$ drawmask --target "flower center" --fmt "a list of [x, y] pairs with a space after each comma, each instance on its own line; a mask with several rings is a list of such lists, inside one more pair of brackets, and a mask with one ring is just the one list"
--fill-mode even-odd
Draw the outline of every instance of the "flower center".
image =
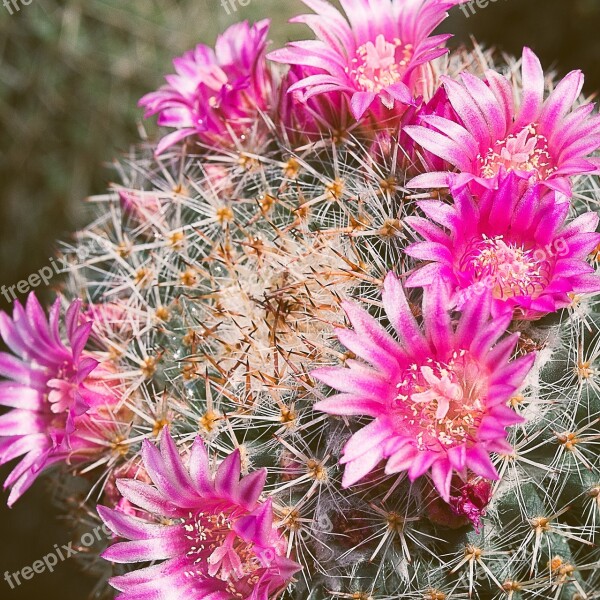
[[364, 91], [378, 93], [382, 90], [400, 81], [406, 71], [407, 66], [412, 56], [413, 48], [411, 44], [403, 45], [400, 39], [395, 38], [393, 42], [388, 42], [383, 35], [379, 33], [374, 44], [370, 41], [362, 45], [357, 49], [355, 58], [352, 59], [352, 68], [347, 70], [358, 86]]
[[525, 296], [538, 297], [549, 283], [550, 277], [551, 265], [545, 252], [540, 250], [526, 249], [521, 245], [506, 243], [501, 235], [488, 239], [484, 234], [483, 239], [475, 241], [464, 255], [460, 264], [461, 270], [468, 274], [469, 279], [474, 283], [483, 283], [485, 287], [491, 290], [494, 297], [498, 299], [508, 299], [517, 296]]
[[403, 378], [397, 385], [398, 394], [394, 402], [394, 412], [398, 428], [413, 432], [419, 450], [434, 450], [447, 449], [464, 443], [473, 438], [485, 412], [485, 407], [481, 399], [483, 388], [480, 368], [464, 349], [454, 353], [449, 363], [441, 363], [430, 359], [426, 365], [413, 364], [403, 373]]
[[503, 167], [507, 172], [514, 171], [527, 172], [538, 180], [547, 180], [556, 170], [549, 149], [547, 137], [537, 133], [537, 124], [532, 124], [522, 129], [518, 134], [511, 134], [506, 138], [497, 142], [494, 146], [490, 148], [484, 156], [478, 155], [481, 176], [485, 178], [494, 178]]
[[203, 579], [207, 577], [219, 579], [227, 583], [227, 591], [236, 597], [245, 598], [249, 589], [256, 585], [260, 577], [256, 572], [264, 567], [255, 552], [253, 544], [242, 539], [233, 531], [233, 525], [231, 517], [222, 512], [203, 511], [196, 513], [190, 513], [187, 519], [182, 520], [185, 538], [191, 543], [187, 555], [192, 563], [186, 573], [186, 577]]

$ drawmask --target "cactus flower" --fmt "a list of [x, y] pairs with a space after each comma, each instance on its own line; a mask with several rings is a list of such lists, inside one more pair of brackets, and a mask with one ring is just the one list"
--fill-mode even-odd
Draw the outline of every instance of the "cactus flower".
[[458, 186], [473, 182], [484, 188], [496, 188], [505, 174], [511, 172], [530, 182], [541, 182], [548, 187], [569, 196], [571, 192], [570, 176], [596, 172], [599, 162], [591, 156], [600, 146], [600, 116], [591, 114], [594, 104], [583, 104], [574, 108], [583, 87], [584, 77], [581, 71], [572, 71], [561, 81], [544, 101], [544, 74], [539, 59], [529, 48], [524, 48], [522, 61], [522, 75], [523, 87], [519, 106], [515, 106], [513, 88], [509, 80], [493, 70], [487, 70], [485, 82], [470, 73], [462, 73], [462, 84], [449, 78], [444, 78], [444, 85], [451, 103], [460, 120], [455, 121], [433, 115], [422, 118], [425, 125], [409, 125], [404, 130], [425, 149], [445, 159], [455, 170], [425, 173], [411, 180], [408, 186], [417, 188]]
[[252, 127], [259, 113], [269, 107], [271, 95], [271, 77], [265, 61], [265, 52], [270, 21], [264, 20], [251, 26], [246, 22], [236, 24], [228, 28], [218, 39], [214, 50], [202, 44], [173, 61], [177, 73], [166, 77], [167, 84], [157, 91], [148, 94], [141, 99], [139, 104], [146, 109], [145, 116], [159, 115], [157, 124], [176, 129], [161, 140], [156, 149], [157, 156], [173, 145], [190, 136], [195, 136], [206, 144], [231, 144], [232, 136], [242, 136]]
[[268, 58], [276, 62], [318, 69], [292, 85], [288, 92], [302, 91], [305, 99], [333, 92], [342, 92], [349, 97], [352, 114], [358, 121], [369, 111], [384, 121], [394, 116], [393, 110], [411, 105], [420, 94], [419, 85], [424, 65], [447, 52], [444, 44], [450, 35], [431, 35], [433, 31], [447, 16], [447, 10], [464, 0], [419, 0], [408, 2], [400, 0], [341, 0], [347, 18], [329, 3], [322, 0], [303, 0], [316, 14], [297, 16], [291, 21], [308, 25], [319, 40], [293, 42], [284, 48], [270, 53]]
[[219, 466], [215, 474], [211, 472], [207, 451], [201, 437], [196, 437], [189, 456], [189, 466], [185, 467], [169, 431], [164, 430], [160, 449], [145, 440], [142, 454], [144, 467], [153, 485], [133, 479], [119, 479], [116, 484], [124, 498], [141, 511], [142, 517], [133, 517], [117, 510], [99, 506], [98, 511], [105, 523], [116, 535], [131, 540], [114, 544], [103, 555], [105, 559], [119, 563], [161, 561], [156, 564], [111, 579], [111, 585], [123, 593], [118, 597], [123, 600], [183, 597], [216, 600], [267, 600], [285, 589], [300, 566], [285, 556], [286, 542], [274, 524], [271, 500], [260, 500], [266, 476], [265, 468], [240, 479], [241, 460], [239, 450], [234, 451]]
[[345, 302], [344, 309], [355, 330], [339, 329], [337, 334], [340, 342], [364, 361], [348, 360], [347, 367], [325, 367], [313, 371], [312, 376], [341, 393], [317, 403], [314, 409], [335, 415], [369, 416], [375, 419], [355, 433], [344, 447], [341, 463], [345, 465], [343, 486], [348, 487], [357, 483], [385, 459], [387, 475], [406, 471], [412, 482], [429, 471], [436, 488], [444, 500], [449, 501], [452, 475], [456, 472], [466, 477], [467, 469], [487, 479], [497, 479], [498, 475], [490, 458], [490, 453], [511, 451], [506, 439], [506, 428], [523, 421], [506, 403], [523, 382], [533, 363], [533, 354], [509, 362], [518, 338], [515, 334], [503, 338], [512, 315], [491, 319], [489, 297], [468, 304], [456, 325], [451, 320], [442, 286], [431, 286], [424, 291], [422, 328], [417, 324], [398, 279], [391, 272], [384, 281], [383, 302], [386, 314], [397, 334], [396, 340], [367, 312], [356, 304]]
[[589, 212], [567, 223], [569, 202], [557, 202], [557, 193], [540, 186], [528, 187], [513, 173], [504, 180], [498, 190], [487, 190], [477, 202], [466, 187], [454, 192], [455, 203], [451, 206], [436, 200], [418, 202], [427, 218], [409, 216], [405, 221], [424, 237], [406, 249], [406, 253], [415, 258], [429, 261], [408, 278], [407, 287], [428, 285], [435, 280], [442, 280], [453, 293], [453, 302], [459, 309], [471, 299], [491, 290], [493, 315], [507, 310], [522, 318], [535, 319], [570, 305], [574, 294], [600, 292], [600, 278], [586, 259], [600, 241], [600, 234], [595, 232], [599, 220], [597, 213]]
[[47, 318], [35, 295], [31, 292], [24, 307], [17, 301], [14, 305], [12, 320], [5, 312], [0, 312], [0, 337], [13, 353], [0, 353], [0, 375], [8, 379], [0, 383], [0, 404], [11, 409], [0, 417], [0, 465], [20, 457], [20, 461], [6, 479], [4, 486], [12, 489], [7, 503], [12, 506], [32, 484], [41, 472], [55, 463], [77, 460], [86, 456], [96, 445], [86, 438], [94, 419], [100, 425], [102, 408], [115, 404], [118, 399], [113, 390], [102, 382], [102, 365], [84, 349], [92, 328], [92, 321], [81, 322], [81, 301], [75, 301], [70, 305], [65, 318], [67, 342], [60, 337], [60, 299], [56, 300]]

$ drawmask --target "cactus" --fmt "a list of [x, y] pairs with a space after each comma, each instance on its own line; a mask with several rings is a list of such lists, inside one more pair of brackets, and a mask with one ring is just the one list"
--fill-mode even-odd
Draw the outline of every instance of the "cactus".
[[[378, 37], [359, 57], [377, 51], [378, 74], [369, 61], [354, 82], [373, 77], [368, 98], [342, 87], [310, 92], [315, 45], [294, 46], [269, 57], [294, 65], [288, 73], [267, 65], [261, 35], [263, 24], [238, 26], [221, 40], [239, 58], [230, 62], [199, 47], [176, 63], [182, 82], [202, 62], [201, 104], [193, 104], [177, 80], [141, 102], [175, 131], [157, 145], [146, 143], [121, 161], [112, 189], [89, 200], [90, 223], [62, 248], [68, 279], [46, 326], [35, 298], [0, 322], [0, 332], [19, 360], [2, 355], [0, 373], [16, 382], [2, 387], [1, 402], [21, 412], [0, 418], [2, 462], [18, 456], [13, 444], [38, 436], [9, 484], [14, 502], [41, 470], [53, 464], [58, 493], [84, 532], [103, 522], [113, 533], [83, 555], [105, 594], [107, 577], [125, 599], [178, 597], [343, 599], [590, 599], [599, 597], [600, 575], [596, 520], [600, 509], [598, 343], [596, 203], [600, 191], [591, 154], [598, 148], [598, 120], [579, 99], [578, 73], [546, 88], [557, 91], [542, 106], [539, 64], [531, 51], [503, 65], [482, 48], [425, 56], [408, 75], [387, 67], [386, 52], [407, 47]], [[467, 112], [488, 101], [488, 123], [499, 117], [479, 82], [484, 75], [494, 93], [507, 89], [523, 102], [515, 120], [554, 109], [546, 136], [524, 120], [520, 125], [536, 139], [518, 150], [518, 132], [471, 177], [466, 158], [445, 150], [444, 133], [469, 143]], [[464, 254], [459, 275], [449, 257], [472, 217], [484, 236]], [[49, 424], [30, 431], [21, 423], [50, 413], [33, 401], [50, 402], [54, 444], [36, 452]], [[425, 0], [415, 17], [433, 28], [451, 3]], [[370, 18], [385, 31], [375, 15], [408, 20], [399, 0], [380, 0]], [[567, 123], [584, 140], [560, 163], [556, 150]], [[341, 16], [326, 4], [306, 2], [339, 27]], [[70, 306], [59, 345], [58, 318], [60, 302]], [[33, 353], [32, 331], [38, 331], [47, 360]], [[216, 96], [212, 76], [229, 80]], [[60, 351], [69, 368], [47, 358]], [[137, 562], [158, 562], [142, 573]], [[466, 286], [467, 269], [480, 269]], [[547, 250], [540, 258], [533, 241]]]

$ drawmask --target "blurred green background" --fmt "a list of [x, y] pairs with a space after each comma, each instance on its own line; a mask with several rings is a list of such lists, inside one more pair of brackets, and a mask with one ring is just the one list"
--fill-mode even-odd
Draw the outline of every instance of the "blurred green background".
[[[0, 258], [0, 285], [12, 285], [48, 264], [58, 238], [65, 238], [84, 221], [81, 198], [104, 191], [112, 175], [106, 165], [138, 141], [141, 112], [135, 105], [142, 95], [162, 84], [162, 75], [171, 71], [170, 60], [201, 41], [212, 44], [218, 32], [236, 20], [272, 18], [275, 44], [306, 34], [302, 27], [286, 25], [288, 17], [302, 11], [301, 0], [243, 0], [247, 6], [226, 12], [219, 0], [31, 0], [29, 5], [11, 6], [13, 15], [0, 3]], [[457, 34], [453, 44], [470, 43], [471, 35], [487, 45], [518, 54], [525, 43], [539, 53], [546, 68], [555, 67], [560, 74], [579, 67], [586, 73], [586, 92], [593, 95], [600, 87], [600, 0], [493, 0], [468, 17], [457, 8], [443, 29]], [[16, 590], [10, 590], [1, 574], [21, 569], [72, 538], [50, 503], [48, 490], [41, 482], [11, 511], [0, 508], [0, 599], [35, 599], [85, 600], [96, 582], [80, 574], [73, 560], [61, 565], [54, 574], [39, 575]], [[8, 470], [0, 469], [1, 480]]]

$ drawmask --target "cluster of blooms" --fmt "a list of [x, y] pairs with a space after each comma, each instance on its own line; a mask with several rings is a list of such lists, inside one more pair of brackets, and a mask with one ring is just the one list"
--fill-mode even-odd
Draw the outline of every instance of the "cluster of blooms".
[[[12, 505], [44, 469], [58, 463], [83, 476], [103, 469], [85, 497], [100, 500], [97, 513], [119, 541], [100, 552], [109, 563], [157, 563], [117, 575], [110, 582], [124, 600], [168, 600], [181, 597], [216, 600], [268, 600], [284, 593], [300, 597], [401, 598], [515, 598], [529, 590], [541, 598], [587, 597], [598, 581], [598, 559], [577, 567], [593, 542], [600, 492], [597, 459], [580, 445], [599, 440], [593, 361], [583, 356], [597, 351], [591, 325], [600, 279], [588, 257], [599, 255], [598, 217], [582, 188], [597, 186], [600, 117], [580, 98], [584, 78], [578, 70], [567, 75], [545, 98], [548, 81], [535, 54], [525, 47], [518, 69], [501, 73], [480, 49], [481, 63], [466, 69], [465, 55], [448, 55], [447, 36], [432, 34], [458, 0], [341, 0], [344, 14], [324, 0], [303, 0], [313, 12], [293, 19], [310, 27], [316, 37], [267, 54], [268, 22], [235, 24], [218, 39], [215, 50], [201, 45], [177, 59], [165, 86], [139, 101], [170, 132], [135, 167], [115, 192], [98, 199], [109, 206], [80, 236], [80, 244], [95, 242], [95, 254], [82, 264], [74, 261], [67, 290], [88, 295], [68, 308], [61, 337], [60, 298], [46, 315], [34, 295], [10, 317], [0, 313], [0, 335], [13, 354], [0, 354], [0, 404], [10, 408], [0, 419], [0, 465], [24, 456], [5, 482]], [[551, 504], [572, 484], [594, 502], [592, 524], [551, 524], [565, 512]], [[515, 503], [526, 526], [512, 549], [498, 550], [485, 536], [490, 512], [498, 545], [507, 543]], [[548, 374], [542, 367], [556, 360], [567, 341], [565, 364], [575, 363], [575, 379]], [[445, 563], [435, 545], [448, 541], [450, 557], [464, 539], [462, 555]], [[541, 465], [541, 477], [521, 469]], [[465, 538], [452, 538], [448, 531], [461, 528]], [[487, 583], [473, 577], [479, 566]]]

